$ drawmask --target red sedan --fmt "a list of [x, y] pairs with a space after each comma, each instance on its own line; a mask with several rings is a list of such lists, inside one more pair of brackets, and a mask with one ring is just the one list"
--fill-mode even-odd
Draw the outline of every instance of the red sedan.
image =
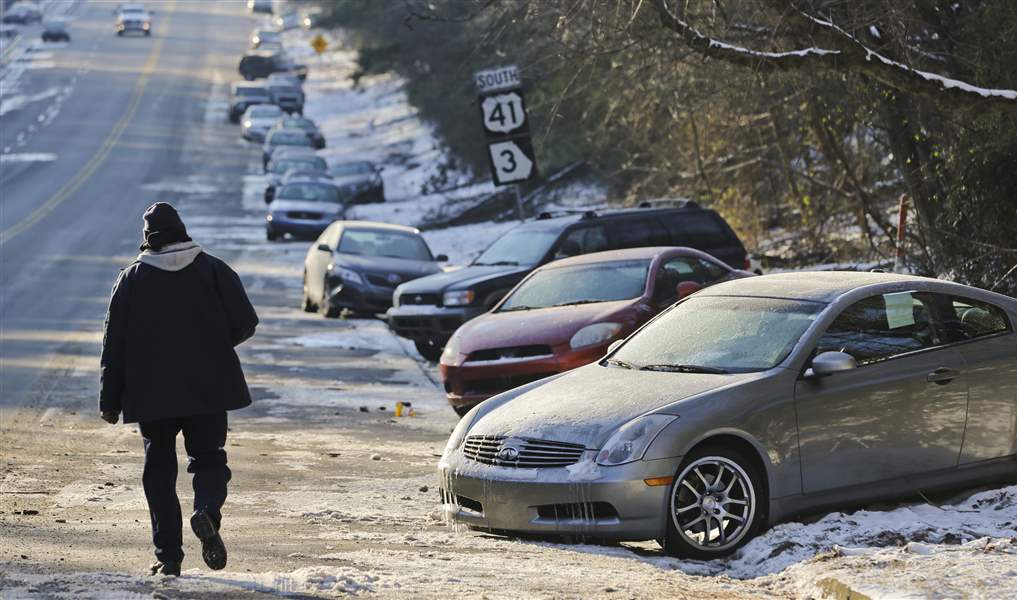
[[466, 323], [457, 330], [446, 346], [440, 361], [440, 369], [449, 403], [461, 415], [485, 399], [518, 386], [590, 363], [602, 357], [612, 342], [625, 337], [683, 296], [709, 285], [752, 275], [744, 271], [734, 270], [706, 253], [686, 247], [648, 247], [593, 253], [552, 262], [532, 272], [487, 313]]

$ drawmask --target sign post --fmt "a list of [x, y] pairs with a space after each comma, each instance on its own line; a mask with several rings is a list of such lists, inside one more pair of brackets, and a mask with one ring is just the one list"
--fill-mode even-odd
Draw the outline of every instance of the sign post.
[[521, 88], [521, 79], [518, 67], [513, 65], [481, 71], [474, 74], [474, 81], [479, 93], [478, 104], [487, 141], [488, 156], [495, 185], [500, 186], [514, 184], [518, 216], [523, 220], [523, 211], [520, 184], [537, 176], [537, 165], [528, 126], [524, 95]]

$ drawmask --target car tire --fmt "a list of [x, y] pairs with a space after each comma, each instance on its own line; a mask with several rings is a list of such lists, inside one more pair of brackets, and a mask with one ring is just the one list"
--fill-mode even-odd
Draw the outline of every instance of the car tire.
[[440, 358], [444, 348], [433, 340], [414, 340], [415, 347], [422, 357], [431, 362], [437, 362]]
[[323, 284], [323, 291], [322, 298], [318, 305], [318, 311], [323, 317], [333, 319], [337, 318], [340, 316], [342, 309], [338, 307], [333, 307], [329, 298], [327, 280]]
[[[682, 461], [669, 492], [666, 536], [662, 544], [666, 552], [678, 557], [701, 560], [711, 560], [729, 555], [752, 539], [762, 527], [767, 500], [762, 478], [753, 463], [739, 451], [721, 446], [711, 445], [695, 450]], [[734, 518], [723, 519], [726, 515]]]
[[303, 312], [312, 313], [317, 312], [318, 308], [311, 300], [307, 292], [306, 275], [304, 275], [302, 287], [302, 296], [301, 305]]

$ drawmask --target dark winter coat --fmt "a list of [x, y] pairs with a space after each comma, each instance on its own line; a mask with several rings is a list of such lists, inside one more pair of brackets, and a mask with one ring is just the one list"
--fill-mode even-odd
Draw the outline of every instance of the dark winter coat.
[[146, 422], [169, 418], [179, 418], [241, 408], [251, 404], [251, 397], [234, 347], [254, 335], [258, 319], [237, 274], [222, 261], [203, 252], [195, 243], [169, 245], [158, 252], [147, 251], [121, 272], [113, 288], [105, 328], [101, 366], [100, 411], [123, 412], [124, 422]]

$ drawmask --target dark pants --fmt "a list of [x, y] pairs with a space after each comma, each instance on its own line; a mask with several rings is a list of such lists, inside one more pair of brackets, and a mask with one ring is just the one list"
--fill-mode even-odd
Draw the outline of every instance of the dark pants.
[[143, 485], [150, 512], [156, 558], [162, 562], [183, 562], [181, 508], [176, 493], [177, 466], [176, 449], [176, 435], [182, 431], [188, 459], [187, 473], [193, 473], [194, 510], [204, 509], [218, 528], [221, 521], [221, 509], [227, 496], [227, 484], [231, 477], [224, 448], [227, 434], [227, 417], [225, 412], [141, 423], [139, 429], [144, 440], [145, 458]]

